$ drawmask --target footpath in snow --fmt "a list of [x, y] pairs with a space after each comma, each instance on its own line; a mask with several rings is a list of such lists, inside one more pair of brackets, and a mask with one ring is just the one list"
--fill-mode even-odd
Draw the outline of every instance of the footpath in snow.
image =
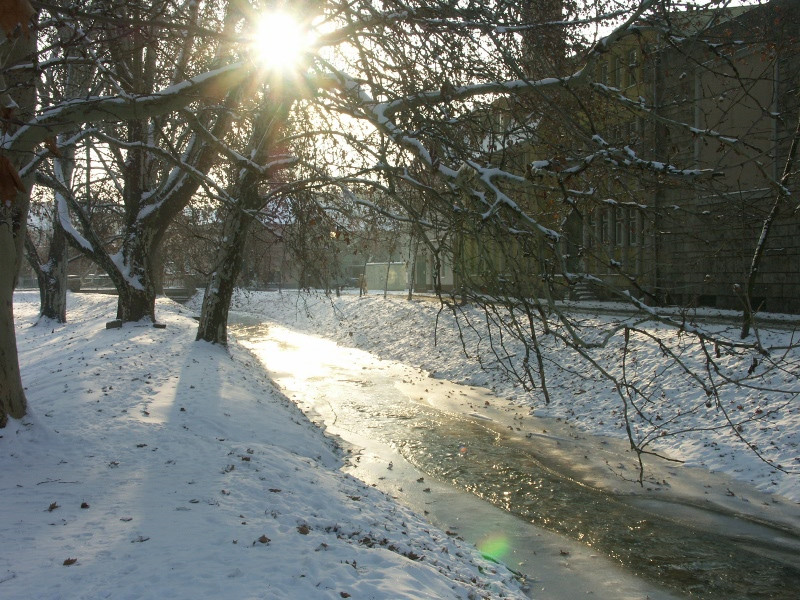
[[482, 559], [476, 549], [435, 528], [378, 491], [339, 471], [342, 459], [328, 438], [276, 389], [255, 360], [233, 342], [229, 351], [195, 340], [196, 326], [191, 310], [160, 299], [156, 311], [166, 330], [142, 323], [106, 330], [105, 323], [114, 317], [115, 297], [69, 294], [67, 325], [37, 320], [38, 293], [17, 292], [14, 306], [22, 374], [29, 403], [29, 415], [0, 431], [0, 535], [5, 551], [0, 554], [0, 597], [7, 599], [57, 599], [142, 598], [184, 600], [203, 598], [358, 598], [383, 599], [524, 597], [518, 583], [505, 568]]

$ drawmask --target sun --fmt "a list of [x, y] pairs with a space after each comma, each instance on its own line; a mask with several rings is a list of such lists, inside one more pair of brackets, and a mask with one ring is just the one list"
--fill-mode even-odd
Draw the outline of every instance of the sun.
[[291, 71], [300, 67], [304, 58], [311, 48], [313, 40], [313, 36], [309, 28], [301, 23], [290, 14], [279, 12], [271, 12], [261, 16], [255, 26], [252, 44], [254, 55], [257, 61], [270, 68], [285, 71]]

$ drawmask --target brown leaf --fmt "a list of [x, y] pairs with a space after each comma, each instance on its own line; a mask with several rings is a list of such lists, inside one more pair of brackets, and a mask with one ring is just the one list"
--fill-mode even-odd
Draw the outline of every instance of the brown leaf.
[[265, 535], [263, 535], [259, 537], [257, 541], [261, 543], [262, 544], [266, 544], [270, 542], [272, 540]]
[[76, 563], [78, 559], [76, 558], [68, 558], [64, 560], [63, 563], [64, 566], [68, 566]]
[[2, 0], [2, 10], [0, 10], [0, 27], [9, 38], [19, 28], [28, 38], [29, 34], [29, 24], [31, 17], [36, 13], [28, 0]]
[[49, 506], [48, 508], [48, 512], [51, 512], [58, 508], [59, 508], [59, 506], [56, 502], [52, 502]]
[[49, 150], [51, 154], [60, 159], [62, 156], [58, 147], [55, 137], [51, 137], [46, 139], [45, 139], [43, 143], [45, 147]]
[[84, 502], [82, 502], [80, 506], [81, 509], [86, 509], [90, 508], [90, 505], [88, 503]]
[[0, 121], [2, 121], [2, 125], [0, 125], [0, 130], [4, 133], [8, 132], [9, 126], [14, 114], [17, 107], [15, 104], [11, 106], [0, 106]]
[[305, 524], [297, 527], [297, 531], [301, 534], [304, 535], [308, 535], [310, 531], [310, 528], [306, 525]]
[[25, 192], [25, 189], [17, 170], [13, 165], [8, 158], [4, 156], [0, 156], [0, 202], [10, 205], [16, 198], [17, 192]]

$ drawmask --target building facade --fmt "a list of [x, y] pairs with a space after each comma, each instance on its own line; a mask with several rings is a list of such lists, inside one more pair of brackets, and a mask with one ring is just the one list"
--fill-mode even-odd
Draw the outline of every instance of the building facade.
[[[756, 272], [750, 301], [755, 310], [800, 313], [800, 221], [795, 170], [789, 149], [797, 138], [800, 67], [800, 7], [797, 2], [774, 1], [764, 5], [713, 12], [687, 12], [644, 24], [610, 48], [596, 65], [596, 87], [609, 102], [601, 101], [595, 127], [606, 144], [642, 164], [642, 173], [626, 176], [624, 168], [598, 182], [599, 196], [565, 227], [566, 238], [582, 258], [579, 268], [652, 303], [742, 309], [751, 269]], [[763, 252], [753, 264], [763, 234]]]

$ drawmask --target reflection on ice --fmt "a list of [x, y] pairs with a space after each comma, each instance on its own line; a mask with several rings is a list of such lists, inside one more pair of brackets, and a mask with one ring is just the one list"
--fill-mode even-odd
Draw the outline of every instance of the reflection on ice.
[[[366, 352], [339, 347], [335, 343], [275, 326], [249, 324], [231, 330], [243, 344], [259, 355], [278, 383], [313, 417], [324, 422], [328, 431], [355, 446], [383, 456], [374, 481], [385, 482], [388, 472], [397, 483], [392, 492], [429, 509], [431, 488], [427, 481], [420, 483], [419, 471], [464, 489], [532, 523], [585, 544], [653, 582], [699, 598], [754, 598], [789, 597], [800, 585], [800, 574], [796, 566], [763, 552], [753, 552], [744, 544], [734, 544], [726, 534], [731, 528], [705, 532], [679, 520], [660, 514], [659, 505], [649, 506], [593, 488], [567, 475], [542, 449], [547, 441], [541, 436], [511, 435], [483, 414], [479, 419], [434, 409], [430, 380], [422, 380], [406, 366], [376, 359]], [[473, 524], [473, 541], [486, 556], [506, 562], [510, 559], [510, 547], [519, 547], [518, 531], [493, 527], [479, 521]], [[577, 458], [573, 441], [554, 437], [563, 458]], [[395, 449], [420, 471], [409, 470], [405, 480]], [[369, 482], [371, 475], [365, 460], [351, 470]], [[617, 586], [615, 598], [643, 597]], [[531, 556], [522, 559], [515, 548], [513, 560], [535, 563]], [[773, 531], [761, 527], [762, 538], [774, 535]], [[575, 549], [564, 554], [575, 560]], [[647, 590], [650, 597], [666, 597]], [[582, 448], [579, 456], [594, 451]]]

